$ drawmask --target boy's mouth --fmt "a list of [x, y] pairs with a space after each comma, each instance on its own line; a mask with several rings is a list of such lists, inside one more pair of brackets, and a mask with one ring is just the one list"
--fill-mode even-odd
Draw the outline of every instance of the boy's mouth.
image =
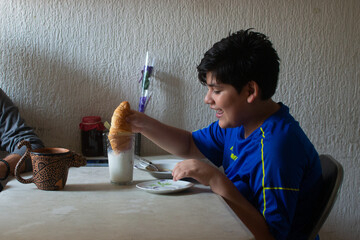
[[221, 118], [224, 112], [221, 110], [217, 110], [216, 112], [216, 116], [217, 118]]

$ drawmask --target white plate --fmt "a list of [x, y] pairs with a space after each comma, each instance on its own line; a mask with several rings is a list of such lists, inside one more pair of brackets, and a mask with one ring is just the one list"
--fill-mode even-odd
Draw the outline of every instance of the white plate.
[[150, 174], [154, 177], [160, 179], [172, 179], [172, 171], [177, 163], [182, 161], [183, 160], [175, 159], [164, 159], [160, 160], [152, 160], [151, 162], [155, 165], [160, 169], [163, 171], [151, 171], [145, 168], [147, 166], [139, 162], [135, 163], [134, 168], [144, 171], [148, 172]]
[[147, 191], [147, 192], [160, 194], [169, 193], [173, 193], [183, 191], [193, 186], [194, 184], [190, 182], [179, 180], [180, 181], [175, 181], [167, 179], [158, 179], [160, 180], [155, 180], [151, 181], [143, 182], [136, 185], [137, 188]]

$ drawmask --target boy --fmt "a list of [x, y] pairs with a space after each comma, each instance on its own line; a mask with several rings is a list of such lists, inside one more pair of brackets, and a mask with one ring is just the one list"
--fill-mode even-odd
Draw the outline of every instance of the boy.
[[[209, 88], [204, 100], [216, 113], [218, 120], [207, 127], [193, 132], [192, 133], [165, 125], [154, 119], [135, 111], [127, 119], [131, 124], [134, 132], [139, 132], [170, 153], [189, 159], [178, 164], [173, 171], [173, 179], [178, 180], [185, 177], [191, 177], [203, 184], [211, 187], [212, 191], [222, 196], [257, 239], [303, 239], [307, 237], [303, 231], [303, 227], [310, 217], [321, 185], [321, 168], [318, 154], [298, 124], [289, 113], [289, 109], [284, 104], [274, 102], [271, 98], [276, 91], [279, 69], [279, 58], [271, 43], [265, 35], [249, 30], [241, 30], [218, 42], [207, 52], [197, 68], [200, 82]], [[223, 166], [225, 175], [215, 167], [199, 160], [206, 157], [218, 167]]]

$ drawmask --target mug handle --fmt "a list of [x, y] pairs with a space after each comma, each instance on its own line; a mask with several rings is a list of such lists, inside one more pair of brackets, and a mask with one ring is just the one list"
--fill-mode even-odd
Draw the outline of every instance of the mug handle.
[[20, 175], [20, 169], [24, 162], [27, 157], [31, 159], [30, 152], [32, 149], [31, 145], [28, 141], [24, 140], [22, 140], [18, 145], [19, 150], [22, 146], [24, 146], [25, 145], [27, 149], [26, 150], [25, 154], [21, 157], [17, 164], [15, 168], [15, 176], [18, 181], [25, 184], [32, 183], [33, 183], [33, 175], [31, 178], [27, 179], [22, 178]]

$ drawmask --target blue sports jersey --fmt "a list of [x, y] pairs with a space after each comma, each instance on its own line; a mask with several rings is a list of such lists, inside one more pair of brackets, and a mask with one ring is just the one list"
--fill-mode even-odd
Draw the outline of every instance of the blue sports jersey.
[[293, 117], [289, 113], [289, 108], [280, 103], [281, 109], [271, 116], [245, 140], [243, 127], [221, 129], [217, 121], [207, 127], [193, 132], [192, 136], [196, 145], [203, 154], [218, 167], [223, 166], [225, 173], [247, 200], [251, 202], [263, 216], [268, 224], [271, 232], [278, 239], [304, 239], [303, 227], [310, 217], [321, 187], [321, 167], [318, 154], [314, 147]]

